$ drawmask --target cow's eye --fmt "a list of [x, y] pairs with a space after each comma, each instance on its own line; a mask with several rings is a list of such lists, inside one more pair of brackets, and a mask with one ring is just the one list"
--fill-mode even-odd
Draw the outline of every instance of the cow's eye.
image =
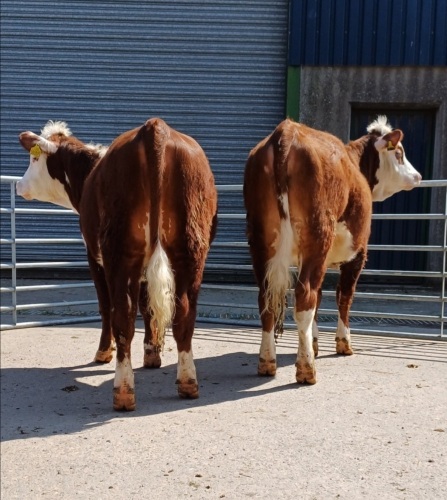
[[403, 162], [403, 155], [401, 151], [400, 150], [396, 150], [395, 155], [395, 156], [398, 161], [398, 163], [402, 164]]

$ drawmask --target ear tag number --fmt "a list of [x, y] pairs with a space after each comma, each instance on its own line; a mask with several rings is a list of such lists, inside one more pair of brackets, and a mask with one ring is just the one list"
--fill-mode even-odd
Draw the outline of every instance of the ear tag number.
[[34, 158], [39, 159], [39, 158], [42, 153], [42, 151], [39, 145], [40, 144], [35, 144], [29, 151], [30, 153]]

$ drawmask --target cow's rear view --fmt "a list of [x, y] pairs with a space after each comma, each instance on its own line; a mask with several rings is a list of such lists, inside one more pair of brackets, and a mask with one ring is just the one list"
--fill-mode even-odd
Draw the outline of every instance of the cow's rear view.
[[[117, 361], [114, 388], [114, 409], [135, 409], [135, 387], [131, 359], [131, 346], [138, 303], [145, 323], [144, 367], [157, 369], [161, 364], [160, 353], [163, 347], [166, 327], [170, 324], [178, 347], [178, 367], [177, 376], [178, 392], [181, 397], [198, 397], [198, 386], [191, 345], [196, 315], [197, 300], [207, 255], [215, 230], [217, 219], [217, 197], [213, 176], [204, 152], [193, 139], [172, 129], [160, 119], [152, 119], [139, 128], [127, 132], [118, 137], [104, 154], [93, 146], [85, 145], [73, 137], [64, 124], [49, 123], [40, 136], [27, 132], [20, 135], [20, 142], [31, 154], [30, 167], [17, 187], [18, 193], [27, 198], [34, 198], [72, 207], [79, 212], [81, 230], [86, 243], [91, 274], [96, 287], [102, 320], [102, 332], [96, 362], [109, 362], [112, 358], [112, 339], [116, 341]], [[47, 171], [47, 188], [33, 192], [33, 166]]]
[[[295, 293], [294, 315], [298, 328], [299, 343], [296, 364], [296, 382], [314, 384], [316, 380], [314, 357], [318, 352], [318, 330], [315, 319], [317, 309], [321, 299], [321, 287], [327, 267], [340, 268], [340, 277], [336, 295], [339, 317], [336, 335], [336, 350], [338, 354], [352, 355], [349, 324], [349, 312], [358, 278], [365, 262], [371, 222], [372, 201], [380, 201], [403, 189], [411, 189], [419, 184], [421, 176], [406, 159], [402, 145], [403, 133], [390, 127], [385, 117], [380, 117], [368, 127], [368, 134], [346, 145], [334, 136], [288, 120], [281, 123], [269, 137], [259, 143], [250, 153], [245, 170], [244, 197], [247, 214], [247, 233], [254, 270], [259, 288], [259, 307], [262, 325], [262, 336], [258, 368], [259, 375], [274, 375], [276, 371], [276, 350], [274, 336], [280, 325], [284, 314], [286, 291], [293, 286]], [[294, 280], [291, 271], [292, 267], [297, 270]]]

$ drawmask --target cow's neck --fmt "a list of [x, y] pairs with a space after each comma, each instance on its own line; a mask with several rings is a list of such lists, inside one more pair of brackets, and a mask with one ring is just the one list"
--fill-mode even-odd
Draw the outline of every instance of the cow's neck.
[[99, 158], [99, 154], [89, 149], [75, 151], [61, 147], [56, 154], [49, 157], [47, 163], [49, 172], [51, 176], [61, 182], [64, 188], [70, 203], [78, 213], [85, 181], [96, 164]]
[[372, 136], [366, 135], [354, 141], [352, 141], [346, 145], [346, 149], [353, 163], [358, 166], [369, 184], [371, 191], [378, 182], [376, 175], [380, 162], [378, 153], [374, 145], [374, 140]]

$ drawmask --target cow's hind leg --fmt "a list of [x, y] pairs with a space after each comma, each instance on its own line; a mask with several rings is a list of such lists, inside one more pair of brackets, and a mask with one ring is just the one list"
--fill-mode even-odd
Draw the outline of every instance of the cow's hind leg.
[[112, 329], [117, 346], [116, 367], [113, 392], [113, 406], [115, 410], [124, 410], [131, 411], [135, 409], [135, 391], [134, 376], [131, 361], [131, 344], [135, 330], [135, 323], [140, 285], [139, 281], [141, 270], [140, 262], [128, 267], [124, 260], [112, 268], [116, 272], [109, 273], [108, 280], [112, 305]]
[[261, 341], [257, 371], [259, 376], [273, 376], [276, 374], [277, 366], [276, 354], [275, 331], [276, 318], [267, 298], [267, 294], [266, 290], [269, 283], [263, 283], [260, 287], [258, 298], [258, 302], [262, 327], [262, 337]]
[[96, 290], [98, 300], [99, 310], [102, 321], [102, 330], [98, 349], [95, 355], [94, 361], [98, 363], [109, 363], [113, 357], [113, 351], [115, 348], [115, 343], [113, 337], [111, 323], [111, 311], [109, 294], [103, 267], [101, 266], [88, 254], [89, 265], [91, 274]]
[[275, 328], [283, 322], [286, 306], [286, 296], [287, 290], [290, 285], [289, 262], [290, 259], [281, 252], [275, 251], [270, 245], [270, 249], [258, 240], [252, 253], [253, 261], [253, 268], [259, 288], [258, 303], [262, 327], [262, 334], [257, 371], [259, 376], [273, 376], [276, 374], [277, 366], [275, 336]]
[[313, 324], [317, 307], [319, 290], [323, 281], [325, 269], [324, 260], [321, 262], [314, 258], [308, 261], [303, 261], [300, 274], [295, 289], [295, 296], [296, 300], [294, 316], [297, 323], [298, 329], [299, 342], [296, 363], [296, 379], [298, 383], [316, 384], [316, 378], [315, 358], [313, 342]]
[[160, 353], [161, 349], [158, 342], [158, 337], [156, 329], [151, 327], [152, 314], [149, 307], [148, 285], [146, 281], [142, 281], [140, 286], [139, 307], [143, 318], [145, 330], [144, 343], [144, 357], [143, 364], [145, 368], [159, 368], [161, 365], [161, 357]]
[[361, 250], [353, 260], [340, 266], [340, 277], [336, 293], [336, 297], [339, 313], [338, 324], [336, 334], [336, 353], [343, 355], [352, 355], [353, 353], [351, 342], [349, 322], [349, 313], [352, 303], [357, 282], [364, 265], [366, 258], [366, 252]]
[[190, 398], [194, 399], [199, 397], [198, 383], [192, 348], [192, 339], [196, 315], [196, 311], [198, 290], [190, 289], [188, 291], [176, 284], [177, 291], [174, 318], [172, 326], [173, 334], [177, 344], [178, 354], [177, 377], [176, 382], [178, 391], [178, 395], [182, 398]]
[[192, 341], [197, 311], [197, 302], [205, 264], [206, 252], [201, 255], [199, 251], [196, 255], [176, 259], [174, 254], [170, 255], [175, 283], [175, 308], [172, 326], [173, 335], [177, 345], [178, 356], [177, 375], [176, 382], [179, 397], [195, 399], [199, 397], [198, 383], [192, 348]]
[[319, 346], [318, 342], [319, 338], [318, 317], [318, 310], [320, 306], [322, 298], [322, 291], [321, 286], [318, 291], [316, 311], [314, 319], [312, 323], [312, 344], [315, 357], [317, 357], [319, 352]]

